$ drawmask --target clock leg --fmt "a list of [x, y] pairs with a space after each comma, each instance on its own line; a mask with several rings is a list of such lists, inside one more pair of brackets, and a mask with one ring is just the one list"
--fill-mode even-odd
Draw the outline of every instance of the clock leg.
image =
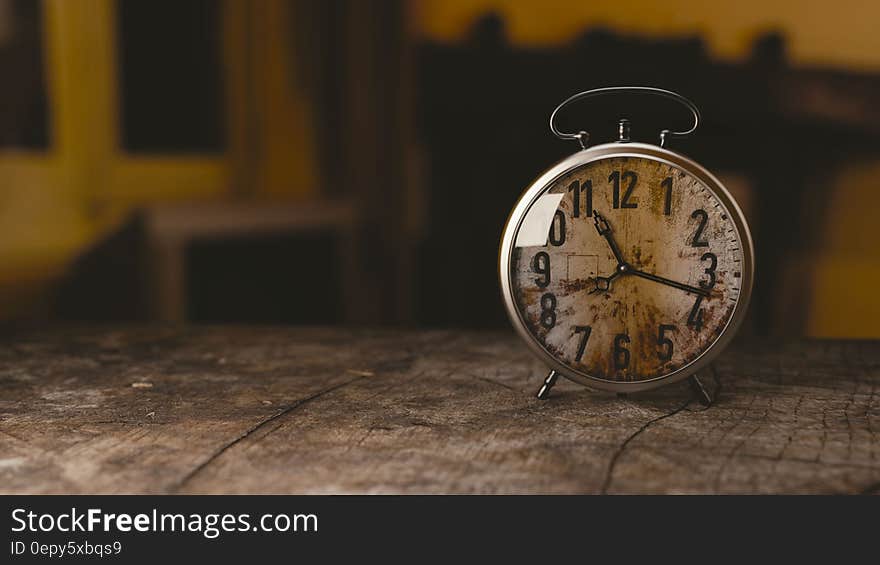
[[690, 377], [689, 382], [692, 390], [701, 404], [708, 406], [712, 404], [713, 400], [711, 395], [696, 375]]
[[555, 370], [551, 370], [545, 379], [543, 384], [538, 392], [536, 396], [539, 399], [544, 400], [548, 398], [550, 391], [555, 384], [558, 378], [558, 374]]

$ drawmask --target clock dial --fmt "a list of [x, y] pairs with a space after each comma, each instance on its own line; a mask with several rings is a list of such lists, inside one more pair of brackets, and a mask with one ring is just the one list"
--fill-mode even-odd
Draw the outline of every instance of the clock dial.
[[719, 338], [733, 315], [742, 286], [744, 257], [741, 236], [731, 215], [719, 198], [700, 180], [679, 167], [644, 157], [612, 157], [581, 165], [554, 181], [534, 202], [519, 225], [510, 266], [510, 276], [516, 307], [529, 332], [553, 357], [584, 377], [619, 382], [636, 382], [659, 379], [691, 364]]

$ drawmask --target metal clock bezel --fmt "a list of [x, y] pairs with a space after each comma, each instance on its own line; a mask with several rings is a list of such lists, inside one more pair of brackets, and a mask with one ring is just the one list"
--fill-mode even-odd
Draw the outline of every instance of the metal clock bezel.
[[[499, 272], [502, 294], [506, 310], [514, 327], [535, 355], [549, 367], [570, 380], [583, 385], [613, 392], [634, 392], [651, 389], [683, 380], [703, 369], [723, 351], [733, 338], [745, 318], [752, 291], [754, 278], [754, 249], [750, 230], [740, 207], [720, 180], [699, 164], [685, 156], [655, 145], [640, 143], [617, 143], [599, 145], [579, 151], [555, 164], [530, 184], [514, 207], [504, 227], [499, 256]], [[638, 382], [612, 381], [593, 377], [574, 370], [560, 361], [544, 348], [528, 330], [514, 300], [510, 261], [519, 228], [526, 213], [538, 197], [551, 187], [555, 181], [575, 168], [599, 160], [619, 157], [646, 158], [680, 168], [704, 183], [723, 205], [732, 219], [742, 244], [743, 258], [741, 287], [739, 297], [733, 313], [717, 338], [695, 359], [688, 364], [666, 375]]]

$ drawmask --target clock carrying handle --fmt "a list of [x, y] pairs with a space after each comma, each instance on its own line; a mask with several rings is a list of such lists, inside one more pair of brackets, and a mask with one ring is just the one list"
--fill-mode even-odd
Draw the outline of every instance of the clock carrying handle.
[[665, 129], [660, 132], [660, 146], [664, 148], [667, 139], [684, 137], [694, 132], [697, 128], [701, 118], [700, 111], [693, 102], [678, 93], [660, 88], [636, 86], [620, 86], [599, 88], [581, 92], [574, 95], [565, 100], [557, 106], [550, 116], [550, 128], [553, 134], [564, 140], [577, 140], [585, 150], [591, 134], [582, 130], [575, 133], [561, 132], [556, 125], [556, 116], [566, 106], [577, 101], [599, 96], [613, 94], [650, 94], [674, 100], [685, 106], [692, 112], [693, 124], [687, 131], [673, 131]]

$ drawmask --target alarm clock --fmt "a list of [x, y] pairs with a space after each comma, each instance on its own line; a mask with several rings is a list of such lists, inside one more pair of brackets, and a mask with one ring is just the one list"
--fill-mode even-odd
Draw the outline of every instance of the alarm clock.
[[[503, 299], [513, 326], [532, 351], [550, 370], [537, 396], [545, 399], [559, 375], [589, 387], [621, 393], [641, 391], [690, 378], [707, 402], [709, 398], [697, 377], [732, 339], [746, 314], [754, 277], [752, 236], [740, 207], [718, 178], [698, 163], [666, 147], [669, 140], [692, 134], [700, 123], [700, 112], [692, 102], [677, 93], [653, 87], [609, 87], [580, 92], [562, 102], [550, 115], [550, 129], [558, 138], [580, 142], [580, 150], [550, 167], [528, 186], [514, 207], [505, 226], [500, 247], [499, 273]], [[588, 132], [565, 133], [556, 126], [558, 113], [572, 102], [607, 94], [652, 94], [678, 101], [691, 111], [693, 124], [687, 131], [660, 131], [659, 145], [631, 142], [629, 120], [618, 120], [618, 140], [590, 147]]]

